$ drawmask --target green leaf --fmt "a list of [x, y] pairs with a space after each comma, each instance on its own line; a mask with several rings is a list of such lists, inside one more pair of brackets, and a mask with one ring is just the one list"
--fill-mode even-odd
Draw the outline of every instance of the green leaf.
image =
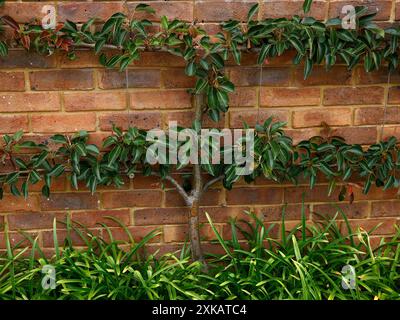
[[308, 13], [310, 10], [313, 0], [305, 0], [303, 4], [303, 11], [304, 13]]
[[156, 13], [155, 12], [155, 10], [149, 5], [141, 3], [142, 4], [139, 4], [135, 7], [135, 11], [140, 12], [144, 12], [152, 14]]
[[247, 21], [249, 22], [258, 11], [259, 10], [259, 6], [260, 5], [256, 4], [252, 6], [249, 11], [247, 17]]
[[161, 26], [163, 30], [167, 31], [169, 27], [168, 22], [168, 18], [166, 16], [162, 16], [161, 19]]

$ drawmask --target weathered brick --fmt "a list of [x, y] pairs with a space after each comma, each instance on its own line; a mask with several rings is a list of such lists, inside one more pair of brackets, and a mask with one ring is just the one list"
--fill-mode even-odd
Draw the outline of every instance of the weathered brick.
[[[398, 220], [394, 219], [362, 219], [358, 220], [348, 220], [353, 233], [359, 228], [365, 231], [369, 232], [380, 224], [382, 224], [372, 233], [375, 235], [384, 235], [393, 234], [395, 231], [395, 225], [399, 225]], [[343, 234], [347, 234], [348, 230], [346, 224], [341, 224], [341, 230]]]
[[24, 75], [23, 72], [0, 72], [0, 76], [1, 80], [0, 85], [0, 91], [24, 91], [25, 87], [24, 79]]
[[58, 93], [31, 93], [23, 92], [25, 93], [20, 93], [0, 94], [0, 112], [20, 112], [43, 111], [55, 111], [60, 110], [60, 98]]
[[181, 90], [177, 91], [136, 91], [131, 93], [131, 109], [179, 109], [191, 108], [191, 97], [189, 93], [185, 90]]
[[[49, 68], [56, 67], [57, 62], [55, 55], [49, 57], [32, 52], [28, 52], [24, 50], [10, 50], [8, 55], [5, 57], [0, 57], [0, 68]], [[42, 2], [40, 5], [43, 6]]]
[[328, 88], [324, 89], [324, 97], [323, 101], [324, 105], [351, 105], [374, 104], [382, 104], [384, 97], [384, 87], [350, 87]]
[[[221, 190], [219, 189], [210, 189], [203, 195], [201, 204], [204, 206], [214, 206], [219, 205], [223, 203], [223, 199], [222, 198], [223, 194]], [[183, 199], [180, 195], [180, 194], [176, 192], [176, 190], [165, 191], [165, 202], [167, 207], [186, 207], [186, 205]]]
[[0, 7], [0, 16], [8, 15], [18, 22], [30, 22], [35, 18], [40, 21], [45, 15], [42, 11], [43, 6], [46, 4], [54, 5], [54, 2], [49, 2], [45, 3], [41, 2], [26, 2], [20, 3], [7, 1], [4, 6]]
[[[57, 230], [57, 236], [58, 244], [62, 246], [63, 240], [69, 238], [73, 246], [86, 246], [88, 241], [92, 238], [91, 235], [98, 236], [102, 235], [100, 229], [88, 229], [86, 230], [80, 230], [79, 234], [76, 230], [70, 230], [70, 233], [66, 230]], [[54, 248], [55, 244], [54, 243], [54, 234], [53, 230], [49, 231], [42, 231], [42, 242], [44, 247], [49, 247]]]
[[48, 212], [26, 212], [28, 213], [9, 214], [7, 217], [8, 223], [11, 230], [18, 230], [49, 229], [53, 228], [54, 218], [58, 221], [65, 221], [66, 216], [62, 213], [57, 214]]
[[[172, 121], [176, 121], [179, 126], [187, 127], [191, 127], [193, 123], [194, 119], [194, 112], [192, 111], [176, 111], [172, 112], [168, 112], [166, 116], [166, 122], [168, 123]], [[204, 117], [202, 128], [222, 128], [224, 127], [225, 119], [225, 114], [221, 114], [221, 119], [217, 123], [213, 121], [207, 116]]]
[[20, 114], [22, 115], [0, 115], [0, 133], [13, 133], [16, 131], [16, 127], [19, 130], [28, 131], [28, 115], [24, 115]]
[[234, 92], [229, 95], [229, 106], [232, 107], [247, 107], [256, 106], [257, 104], [257, 100], [258, 96], [256, 91], [255, 88], [240, 87], [236, 87]]
[[332, 204], [319, 204], [313, 206], [313, 220], [319, 220], [322, 218], [329, 218], [331, 219], [337, 214], [336, 220], [342, 220], [343, 218], [341, 211], [345, 214], [347, 218], [352, 218], [356, 219], [367, 218], [369, 211], [369, 206], [368, 202], [355, 202], [351, 204], [345, 203], [338, 203], [334, 205]]
[[371, 216], [374, 217], [399, 217], [400, 215], [400, 202], [395, 200], [393, 201], [386, 201], [372, 202]]
[[113, 124], [126, 130], [128, 127], [133, 126], [143, 129], [152, 129], [161, 126], [161, 116], [159, 112], [133, 112], [131, 113], [117, 113], [103, 114], [99, 116], [99, 125], [101, 130], [106, 131], [110, 131]]
[[400, 126], [385, 126], [383, 129], [381, 140], [385, 140], [393, 136], [397, 138], [398, 139], [400, 139]]
[[142, 191], [136, 190], [131, 191], [109, 192], [103, 194], [102, 199], [103, 204], [104, 208], [119, 208], [140, 207], [161, 206], [161, 191], [151, 190]]
[[[144, 237], [155, 231], [159, 234], [149, 240], [150, 243], [156, 243], [160, 242], [161, 238], [160, 233], [160, 228], [156, 228], [153, 226], [132, 226], [127, 228], [132, 236], [134, 241], [137, 242], [141, 241]], [[110, 228], [114, 241], [120, 241], [131, 242], [127, 232], [124, 228]], [[103, 232], [103, 237], [106, 242], [110, 242], [111, 240], [109, 236], [108, 232]]]
[[219, 22], [220, 21], [225, 21], [230, 19], [239, 20], [243, 21], [247, 19], [247, 14], [249, 10], [256, 2], [251, 2], [231, 1], [227, 6], [227, 3], [223, 1], [202, 1], [195, 3], [195, 19], [208, 22], [213, 21]]
[[[295, 15], [304, 16], [304, 13], [302, 7], [304, 1], [300, 0], [271, 0], [263, 2], [262, 10], [262, 18], [278, 18], [285, 17], [290, 18]], [[306, 16], [311, 16], [318, 20], [323, 20], [325, 17], [326, 8], [328, 4], [327, 1], [313, 1], [310, 12]]]
[[227, 203], [230, 204], [242, 205], [263, 204], [275, 204], [282, 203], [283, 199], [283, 188], [234, 188], [227, 193]]
[[368, 108], [362, 108], [356, 109], [355, 114], [355, 125], [359, 125], [382, 124], [384, 122], [390, 124], [395, 124], [400, 123], [400, 107], [388, 107], [385, 114], [384, 108], [378, 107], [372, 107]]
[[320, 95], [321, 97], [320, 89], [316, 88], [261, 88], [261, 97], [260, 102], [261, 106], [273, 107], [296, 106], [309, 106], [316, 105], [320, 104]]
[[400, 102], [400, 86], [389, 87], [388, 99], [388, 103], [391, 104], [399, 104]]
[[31, 116], [31, 125], [34, 132], [56, 133], [63, 132], [75, 132], [81, 130], [94, 131], [96, 127], [96, 115], [92, 113], [80, 113], [78, 114], [49, 114], [35, 115], [35, 114]]
[[289, 120], [289, 116], [288, 111], [284, 110], [274, 109], [252, 111], [244, 110], [239, 112], [233, 111], [235, 112], [230, 112], [230, 127], [235, 128], [242, 128], [244, 123], [248, 124], [249, 126], [253, 126], [257, 123], [262, 123], [270, 117], [273, 117], [273, 121], [283, 121], [287, 122]]
[[187, 223], [188, 209], [184, 208], [146, 208], [144, 209], [136, 209], [134, 212], [134, 221], [135, 225], [153, 225], [176, 224], [182, 224]]
[[327, 186], [323, 185], [319, 185], [311, 189], [308, 186], [304, 187], [299, 186], [293, 187], [284, 187], [284, 196], [285, 202], [290, 203], [303, 203], [303, 194], [304, 196], [304, 202], [330, 202], [338, 199], [338, 192], [339, 192], [338, 188], [328, 197], [328, 190]]
[[355, 0], [351, 1], [347, 0], [341, 0], [337, 1], [330, 1], [329, 8], [329, 17], [344, 17], [345, 14], [342, 14], [342, 7], [346, 5], [360, 6], [364, 6], [368, 7], [368, 13], [378, 13], [374, 18], [376, 20], [389, 20], [390, 15], [391, 11], [392, 1], [388, 0], [376, 0], [370, 1], [366, 0]]
[[4, 195], [2, 200], [0, 202], [0, 212], [4, 213], [7, 212], [30, 211], [39, 211], [39, 203], [38, 199], [36, 195], [31, 195], [25, 200], [26, 199], [20, 197], [16, 197], [12, 195]]
[[167, 69], [161, 71], [163, 82], [165, 88], [192, 88], [194, 87], [196, 82], [196, 78], [195, 77], [191, 77], [186, 75], [184, 69]]
[[[160, 71], [156, 69], [132, 69], [128, 71], [128, 88], [147, 88], [160, 87]], [[127, 81], [126, 72], [122, 72], [114, 70], [99, 70], [99, 87], [102, 89], [119, 89], [127, 87]]]
[[299, 128], [321, 126], [323, 122], [331, 126], [345, 126], [351, 124], [351, 117], [352, 113], [350, 108], [345, 108], [325, 109], [327, 108], [322, 109], [318, 109], [293, 111], [293, 128]]
[[103, 223], [110, 227], [116, 227], [121, 226], [117, 222], [107, 217], [112, 217], [117, 219], [126, 226], [130, 224], [130, 212], [127, 208], [122, 210], [105, 210], [83, 211], [77, 211], [72, 213], [72, 221], [76, 222], [86, 227], [100, 227], [99, 223]]
[[[150, 5], [156, 11], [154, 14], [142, 13], [137, 13], [134, 18], [141, 19], [147, 19], [159, 22], [161, 17], [164, 16], [168, 17], [170, 19], [174, 19], [174, 18], [187, 21], [193, 21], [193, 6], [191, 2], [185, 1], [175, 1], [171, 2], [161, 1], [145, 1], [140, 3], [146, 3]], [[131, 11], [136, 7], [138, 3], [127, 3]]]
[[92, 70], [87, 69], [77, 70], [63, 70], [41, 71], [36, 71], [30, 72], [30, 84], [32, 90], [42, 91], [44, 90], [48, 91], [67, 90], [86, 90], [93, 89], [94, 85], [93, 80], [93, 74]]
[[101, 21], [105, 21], [115, 13], [124, 11], [122, 2], [108, 2], [103, 1], [99, 2], [88, 3], [82, 2], [71, 2], [59, 3], [57, 7], [58, 19], [60, 21], [64, 21], [68, 20], [76, 22], [85, 22], [91, 17], [95, 17]]
[[[171, 242], [184, 242], [188, 240], [188, 225], [169, 225], [164, 227], [164, 241], [168, 243]], [[216, 240], [216, 236], [209, 224], [200, 226], [200, 238], [204, 240]], [[217, 230], [221, 235], [222, 231], [222, 226], [218, 225], [215, 225]]]
[[122, 92], [87, 92], [83, 93], [64, 93], [64, 106], [66, 111], [78, 111], [101, 110], [122, 110], [127, 108], [127, 101], [126, 93]]
[[286, 86], [290, 84], [292, 72], [291, 68], [287, 67], [268, 67], [262, 69], [262, 72], [260, 67], [236, 67], [231, 69], [230, 74], [230, 80], [237, 86], [259, 86], [261, 81], [261, 86]]
[[325, 66], [314, 66], [310, 75], [304, 80], [304, 74], [303, 67], [299, 67], [295, 69], [295, 81], [296, 85], [301, 86], [331, 85], [347, 85], [351, 84], [352, 76], [352, 71], [349, 71], [347, 67], [343, 66], [335, 66], [330, 70], [326, 70]]
[[41, 210], [45, 211], [60, 210], [78, 210], [97, 209], [99, 206], [99, 198], [97, 194], [92, 195], [91, 193], [76, 192], [74, 193], [52, 193], [49, 198], [42, 197], [40, 202]]
[[[260, 218], [264, 221], [281, 221], [283, 216], [283, 211], [285, 220], [301, 220], [302, 206], [301, 204], [291, 205], [268, 206], [258, 207], [255, 208], [255, 212], [259, 218]], [[306, 204], [304, 207], [304, 211], [307, 218], [309, 220], [310, 211], [310, 207]]]
[[[388, 77], [389, 73], [388, 68], [383, 66], [377, 70], [369, 72], [366, 72], [363, 66], [359, 66], [356, 70], [357, 74], [356, 81], [357, 84], [364, 84], [368, 85], [375, 84], [387, 84], [388, 82]], [[399, 74], [395, 72], [391, 72], [390, 77], [390, 83], [398, 83], [400, 80], [400, 76]], [[336, 79], [336, 74], [335, 77]]]
[[369, 191], [367, 195], [363, 193], [361, 188], [353, 188], [354, 195], [354, 199], [357, 200], [379, 200], [396, 199], [397, 197], [397, 189], [393, 188], [385, 190], [381, 189], [383, 188], [378, 188], [374, 186], [372, 186]]

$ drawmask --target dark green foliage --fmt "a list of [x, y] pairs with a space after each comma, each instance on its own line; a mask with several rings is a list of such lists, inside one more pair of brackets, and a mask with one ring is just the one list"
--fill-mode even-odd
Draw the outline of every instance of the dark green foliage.
[[[331, 221], [322, 220], [316, 225], [307, 225], [303, 213], [303, 221], [291, 230], [282, 229], [282, 240], [277, 242], [270, 234], [272, 227], [267, 228], [253, 215], [249, 213], [249, 219], [238, 224], [232, 221], [232, 238], [226, 241], [217, 233], [219, 244], [226, 254], [209, 255], [209, 274], [202, 273], [200, 262], [190, 262], [188, 250], [184, 247], [180, 253], [163, 255], [146, 254], [146, 243], [158, 234], [156, 230], [137, 243], [132, 240], [126, 242], [113, 240], [111, 229], [103, 224], [104, 231], [112, 237], [107, 241], [91, 233], [67, 220], [67, 234], [77, 232], [86, 244], [87, 249], [74, 249], [69, 235], [65, 241], [63, 248], [59, 250], [56, 228], [54, 223], [55, 254], [52, 258], [46, 257], [38, 246], [37, 239], [29, 238], [32, 248], [23, 248], [20, 243], [12, 248], [6, 232], [7, 252], [0, 257], [0, 299], [195, 299], [307, 299], [311, 300], [332, 299], [370, 300], [375, 299], [400, 299], [400, 245], [398, 239], [399, 233], [390, 240], [384, 241], [375, 250], [370, 243], [370, 235], [365, 231], [350, 231], [348, 235], [342, 234], [336, 220], [338, 213]], [[40, 284], [43, 278], [42, 267], [51, 264], [56, 270], [56, 288], [44, 290]], [[355, 290], [342, 289], [342, 268], [346, 265], [354, 266], [356, 274]], [[129, 239], [134, 236], [125, 227]], [[238, 240], [240, 233], [244, 235], [245, 240]], [[338, 218], [346, 220], [342, 212]]]
[[[224, 68], [227, 60], [232, 59], [240, 65], [243, 52], [254, 52], [258, 54], [258, 63], [263, 64], [265, 60], [278, 56], [289, 50], [293, 50], [298, 53], [293, 60], [294, 64], [304, 63], [304, 78], [309, 76], [315, 64], [324, 64], [328, 70], [338, 62], [342, 61], [351, 69], [359, 63], [363, 63], [366, 71], [376, 70], [383, 64], [387, 64], [391, 71], [397, 69], [399, 60], [398, 45], [400, 34], [399, 27], [382, 28], [373, 23], [374, 14], [368, 14], [365, 7], [356, 7], [356, 28], [352, 30], [342, 28], [340, 19], [334, 18], [322, 23], [311, 17], [302, 18], [298, 17], [257, 20], [258, 4], [249, 9], [247, 23], [231, 20], [221, 23], [222, 31], [212, 38], [202, 29], [196, 25], [175, 19], [171, 20], [164, 16], [160, 20], [161, 29], [157, 32], [151, 31], [152, 22], [145, 19], [136, 19], [117, 12], [98, 29], [93, 28], [96, 21], [92, 18], [80, 26], [70, 20], [54, 30], [42, 30], [40, 25], [28, 24], [20, 25], [10, 17], [4, 15], [0, 20], [16, 31], [16, 42], [28, 49], [34, 49], [43, 54], [52, 54], [58, 50], [66, 50], [71, 58], [76, 58], [75, 49], [80, 47], [91, 48], [99, 55], [100, 62], [106, 67], [124, 70], [133, 62], [140, 59], [141, 52], [148, 51], [168, 52], [185, 60], [187, 75], [197, 77], [196, 85], [192, 92], [207, 94], [207, 111], [212, 120], [218, 121], [222, 113], [227, 111], [229, 104], [228, 94], [234, 90], [234, 86], [226, 76]], [[136, 11], [155, 12], [149, 5], [138, 4]], [[7, 46], [5, 42], [0, 42], [0, 55], [7, 55]], [[304, 12], [309, 12], [312, 1], [306, 0], [303, 6]], [[108, 48], [118, 51], [110, 52], [104, 53]]]

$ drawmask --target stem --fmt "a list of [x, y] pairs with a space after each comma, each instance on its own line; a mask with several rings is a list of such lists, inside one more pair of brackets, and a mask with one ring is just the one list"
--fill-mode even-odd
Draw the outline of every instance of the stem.
[[[193, 165], [194, 187], [191, 193], [189, 224], [189, 233], [191, 245], [192, 257], [195, 261], [200, 261], [203, 265], [203, 270], [208, 271], [207, 265], [206, 263], [201, 245], [200, 234], [199, 216], [200, 212], [200, 202], [203, 192], [203, 184], [201, 174], [201, 167], [198, 163]], [[195, 121], [201, 123], [202, 119], [202, 108], [204, 104], [204, 94], [198, 94], [194, 96], [195, 117]]]

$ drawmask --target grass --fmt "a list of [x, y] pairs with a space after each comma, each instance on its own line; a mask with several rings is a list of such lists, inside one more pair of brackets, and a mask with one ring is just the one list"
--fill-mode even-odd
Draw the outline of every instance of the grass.
[[[270, 236], [273, 226], [267, 227], [254, 215], [248, 212], [249, 220], [239, 223], [231, 221], [232, 235], [230, 240], [224, 240], [209, 219], [218, 240], [217, 244], [223, 247], [224, 254], [209, 255], [209, 273], [202, 273], [199, 263], [190, 261], [190, 251], [185, 245], [180, 252], [161, 255], [146, 254], [146, 245], [158, 232], [151, 232], [139, 242], [135, 243], [128, 229], [120, 223], [131, 240], [127, 243], [114, 240], [108, 226], [102, 225], [109, 233], [109, 242], [68, 221], [67, 232], [78, 232], [88, 248], [78, 250], [72, 246], [71, 238], [67, 237], [61, 250], [56, 245], [54, 257], [48, 259], [37, 245], [37, 240], [27, 236], [31, 242], [31, 247], [21, 247], [21, 243], [12, 247], [6, 232], [6, 253], [0, 257], [0, 299], [172, 299], [304, 299], [308, 300], [337, 299], [345, 300], [400, 299], [400, 251], [399, 232], [389, 241], [382, 240], [377, 249], [371, 246], [369, 233], [361, 230], [352, 231], [345, 215], [338, 209], [336, 216], [330, 220], [322, 220], [317, 224], [307, 225], [304, 211], [299, 225], [290, 230], [285, 230], [284, 213], [282, 215], [281, 240], [277, 241]], [[43, 277], [42, 268], [46, 265], [53, 265], [56, 271], [57, 288], [44, 290], [41, 285]], [[355, 289], [342, 288], [342, 268], [346, 265], [354, 266], [356, 274]], [[347, 224], [349, 233], [342, 234], [337, 221], [338, 216]], [[54, 244], [58, 243], [56, 228], [54, 224]]]

